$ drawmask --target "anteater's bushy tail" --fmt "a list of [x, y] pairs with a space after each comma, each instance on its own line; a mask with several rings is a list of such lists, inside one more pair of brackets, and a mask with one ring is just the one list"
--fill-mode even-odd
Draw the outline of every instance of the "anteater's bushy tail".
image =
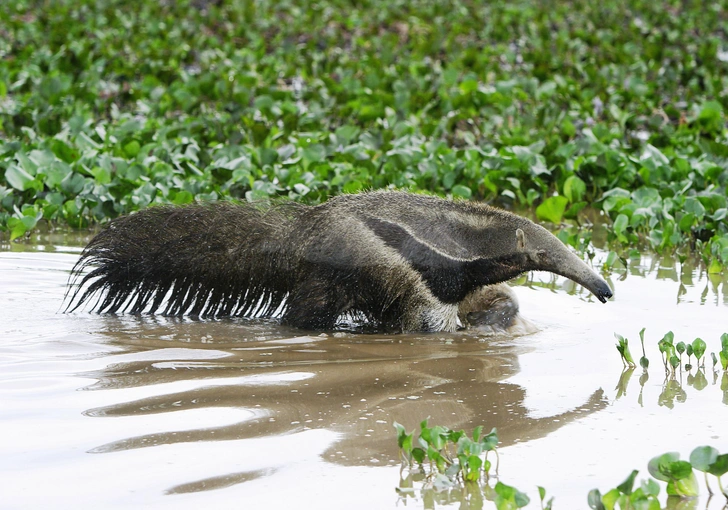
[[239, 205], [220, 203], [179, 207], [164, 206], [154, 207], [114, 220], [96, 236], [84, 250], [71, 275], [66, 310], [73, 311], [96, 296], [98, 301], [92, 307], [99, 312], [153, 313], [161, 310], [166, 315], [216, 316], [245, 315], [269, 316], [278, 309], [290, 291], [294, 277], [289, 235], [305, 205], [287, 204], [265, 210], [249, 204]]

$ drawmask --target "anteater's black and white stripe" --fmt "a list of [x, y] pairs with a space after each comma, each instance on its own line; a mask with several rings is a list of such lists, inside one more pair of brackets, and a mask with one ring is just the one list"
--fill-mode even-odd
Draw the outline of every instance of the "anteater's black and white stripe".
[[522, 217], [475, 202], [449, 201], [434, 197], [400, 192], [374, 192], [339, 196], [315, 207], [289, 203], [268, 207], [222, 203], [176, 207], [155, 207], [111, 221], [87, 246], [72, 273], [71, 310], [96, 297], [95, 309], [100, 312], [161, 313], [168, 315], [219, 316], [269, 316], [280, 311], [283, 322], [306, 329], [331, 329], [344, 316], [363, 317], [379, 328], [402, 331], [454, 331], [467, 315], [487, 321], [487, 311], [473, 308], [475, 302], [492, 303], [499, 291], [482, 290], [533, 269], [555, 272], [585, 286], [603, 302], [612, 295], [607, 283], [547, 230]]

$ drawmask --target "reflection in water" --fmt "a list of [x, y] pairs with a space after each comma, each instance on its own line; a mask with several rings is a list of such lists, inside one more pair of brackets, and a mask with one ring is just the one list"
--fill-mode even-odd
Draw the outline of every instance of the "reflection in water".
[[[85, 390], [165, 386], [151, 396], [87, 410], [85, 414], [92, 417], [140, 416], [216, 407], [252, 410], [247, 420], [222, 426], [160, 432], [126, 438], [92, 448], [94, 454], [197, 441], [224, 441], [293, 433], [312, 428], [325, 428], [341, 433], [339, 441], [323, 454], [325, 459], [342, 465], [374, 465], [395, 462], [399, 455], [391, 422], [396, 420], [410, 429], [428, 416], [432, 423], [469, 431], [479, 425], [497, 428], [502, 446], [541, 437], [577, 419], [607, 406], [599, 389], [581, 406], [555, 416], [532, 418], [524, 405], [525, 389], [503, 381], [517, 372], [519, 348], [514, 342], [480, 341], [470, 334], [377, 336], [340, 333], [333, 335], [291, 337], [291, 331], [273, 324], [232, 320], [211, 321], [117, 318], [108, 318], [106, 335], [115, 343], [162, 349], [80, 375], [98, 380]], [[173, 492], [213, 489], [251, 479], [259, 474], [244, 473], [177, 486]], [[188, 359], [181, 347], [209, 350], [211, 359]], [[177, 355], [165, 357], [171, 351]]]
[[[692, 369], [683, 374], [683, 370], [678, 370], [676, 374], [666, 372], [657, 401], [658, 405], [673, 409], [676, 403], [685, 403], [688, 397], [688, 393], [683, 387], [683, 376], [685, 375], [686, 385], [698, 391], [704, 390], [709, 384], [703, 367], [699, 367], [694, 374]], [[627, 395], [627, 390], [635, 369], [634, 367], [625, 367], [620, 375], [618, 382], [615, 388], [616, 392], [615, 399], [618, 400]], [[642, 407], [645, 383], [650, 379], [648, 370], [643, 370], [639, 378], [640, 390], [637, 401]], [[728, 405], [728, 372], [723, 371], [720, 386], [722, 393], [722, 403]], [[712, 385], [716, 386], [718, 382], [719, 372], [713, 369], [712, 374]]]
[[228, 474], [216, 477], [213, 477], [189, 483], [178, 485], [167, 490], [165, 494], [180, 494], [197, 492], [201, 491], [222, 489], [228, 487], [267, 476], [273, 475], [276, 471], [275, 469], [262, 469], [259, 470]]

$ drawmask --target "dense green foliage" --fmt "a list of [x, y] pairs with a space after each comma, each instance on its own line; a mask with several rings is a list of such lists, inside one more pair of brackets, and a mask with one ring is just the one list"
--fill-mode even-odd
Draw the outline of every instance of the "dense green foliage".
[[726, 3], [602, 0], [485, 2], [410, 0], [225, 1], [18, 0], [0, 3], [0, 227], [17, 238], [43, 218], [80, 227], [159, 202], [179, 203], [228, 197], [249, 199], [282, 195], [315, 203], [337, 193], [392, 186], [487, 200], [509, 207], [536, 207], [538, 218], [558, 223], [591, 204], [611, 218], [614, 246], [642, 244], [661, 250], [697, 248], [715, 272], [728, 264], [727, 200], [728, 158], [724, 112], [728, 106], [728, 55]]

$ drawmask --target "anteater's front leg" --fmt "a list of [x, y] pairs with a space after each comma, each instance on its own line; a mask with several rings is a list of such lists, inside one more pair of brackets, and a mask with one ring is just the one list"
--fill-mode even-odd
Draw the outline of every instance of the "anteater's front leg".
[[282, 317], [282, 322], [289, 325], [303, 329], [312, 330], [329, 330], [333, 329], [338, 319], [350, 306], [348, 300], [330, 280], [325, 277], [311, 274], [307, 279], [299, 283], [287, 299], [286, 309]]

